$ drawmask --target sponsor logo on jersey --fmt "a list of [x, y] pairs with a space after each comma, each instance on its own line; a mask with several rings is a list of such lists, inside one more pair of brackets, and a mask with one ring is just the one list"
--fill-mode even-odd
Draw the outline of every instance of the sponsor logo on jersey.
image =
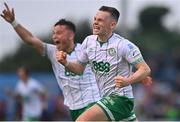
[[138, 50], [134, 50], [133, 52], [132, 50], [131, 57], [133, 57], [134, 58], [140, 55], [140, 52]]
[[108, 73], [110, 70], [110, 63], [101, 61], [100, 62], [94, 61], [91, 63], [93, 64], [93, 68], [94, 72]]

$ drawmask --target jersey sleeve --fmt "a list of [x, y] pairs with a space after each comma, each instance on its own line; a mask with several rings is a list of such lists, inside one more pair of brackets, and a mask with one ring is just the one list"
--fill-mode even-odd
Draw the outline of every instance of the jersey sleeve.
[[87, 53], [87, 52], [88, 38], [86, 38], [83, 42], [81, 46], [80, 52], [78, 56], [77, 57], [77, 61], [81, 64], [86, 65], [88, 62], [89, 61]]
[[43, 52], [42, 56], [47, 57], [50, 59], [54, 58], [53, 57], [53, 54], [56, 49], [56, 47], [55, 46], [51, 44], [43, 43]]
[[124, 41], [122, 47], [122, 53], [124, 54], [122, 54], [125, 59], [132, 65], [135, 65], [139, 63], [144, 61], [143, 57], [139, 49], [136, 45], [129, 41]]

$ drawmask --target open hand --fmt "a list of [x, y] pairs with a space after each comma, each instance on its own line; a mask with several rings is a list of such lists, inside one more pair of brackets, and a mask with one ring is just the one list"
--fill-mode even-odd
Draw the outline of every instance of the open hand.
[[2, 18], [4, 18], [7, 22], [12, 23], [15, 19], [14, 8], [13, 10], [13, 7], [11, 11], [10, 9], [6, 3], [4, 3], [4, 4], [6, 8], [6, 10], [5, 8], [2, 12], [2, 14], [0, 14]]

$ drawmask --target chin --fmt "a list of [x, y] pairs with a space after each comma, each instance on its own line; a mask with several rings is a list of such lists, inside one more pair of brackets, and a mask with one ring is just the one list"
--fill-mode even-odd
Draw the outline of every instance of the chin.
[[100, 33], [96, 32], [93, 32], [93, 35], [98, 35]]

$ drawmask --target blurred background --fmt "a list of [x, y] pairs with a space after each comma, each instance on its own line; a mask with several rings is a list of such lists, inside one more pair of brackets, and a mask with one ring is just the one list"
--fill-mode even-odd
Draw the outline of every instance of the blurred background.
[[[139, 121], [148, 120], [153, 121], [158, 120], [175, 121], [180, 120], [180, 50], [180, 0], [25, 0], [0, 0], [0, 12], [4, 9], [3, 3], [7, 2], [9, 6], [15, 8], [16, 19], [30, 31], [35, 35], [45, 41], [45, 42], [52, 43], [51, 38], [53, 24], [60, 19], [65, 18], [74, 22], [77, 26], [76, 41], [77, 42], [81, 43], [87, 35], [91, 34], [91, 28], [93, 17], [98, 9], [103, 5], [111, 6], [117, 8], [121, 14], [116, 32], [135, 43], [140, 49], [147, 63], [148, 63], [152, 70], [153, 86], [146, 87], [141, 84], [134, 85], [135, 103], [135, 110]], [[0, 120], [18, 120], [17, 110], [21, 108], [16, 107], [15, 101], [11, 98], [7, 96], [6, 91], [8, 89], [14, 89], [18, 79], [16, 72], [17, 68], [22, 65], [28, 66], [30, 68], [32, 77], [39, 80], [46, 88], [48, 92], [47, 106], [46, 113], [49, 113], [43, 118], [47, 120], [71, 120], [67, 107], [63, 105], [63, 97], [57, 83], [52, 70], [50, 62], [45, 58], [41, 57], [33, 48], [23, 43], [21, 39], [16, 34], [11, 26], [0, 17]]]

